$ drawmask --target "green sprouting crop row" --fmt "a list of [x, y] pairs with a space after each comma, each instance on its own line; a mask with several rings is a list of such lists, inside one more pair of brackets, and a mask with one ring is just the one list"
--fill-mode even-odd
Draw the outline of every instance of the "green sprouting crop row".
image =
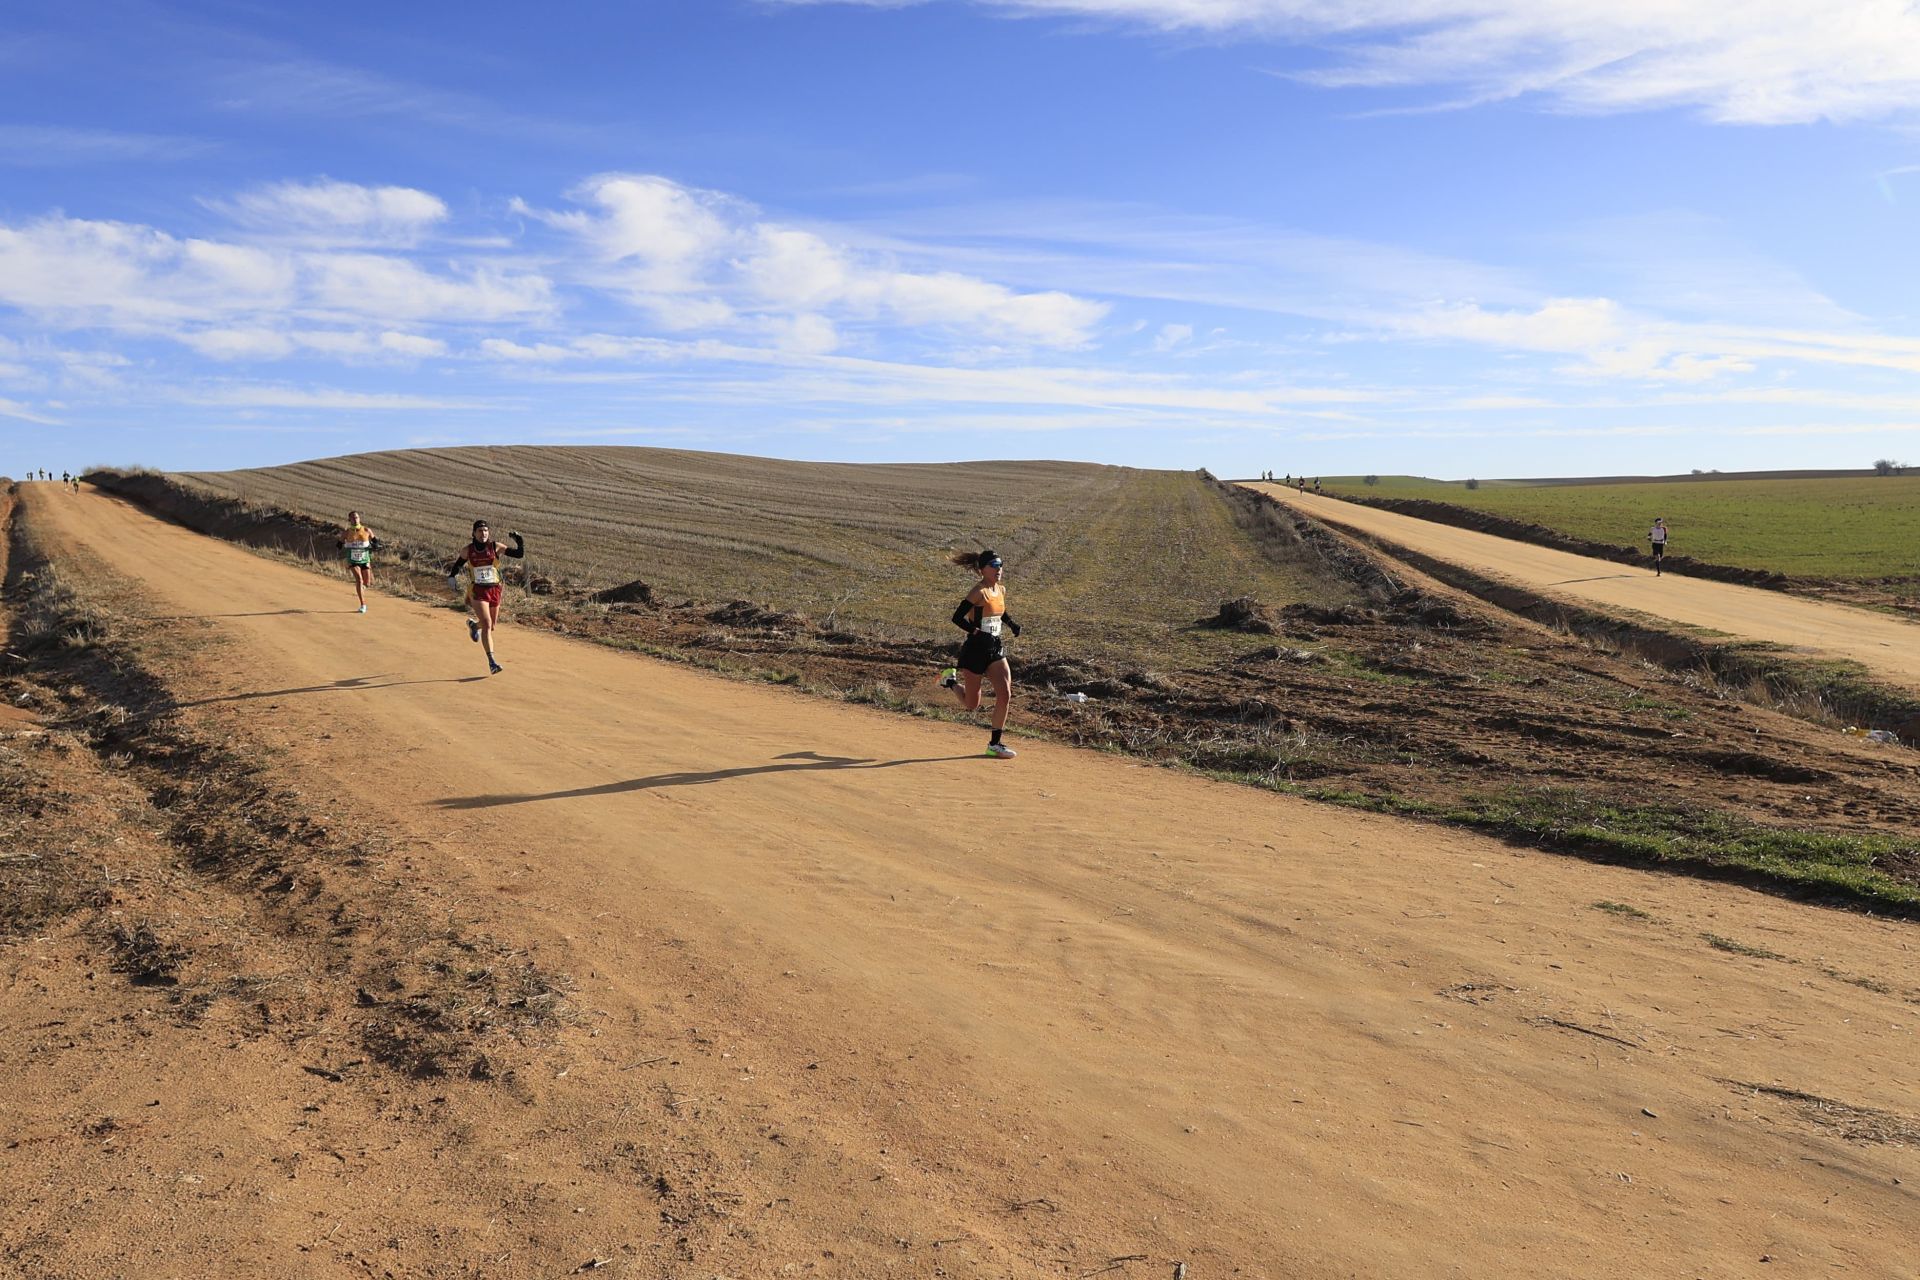
[[1642, 548], [1654, 517], [1664, 517], [1672, 530], [1671, 552], [1719, 563], [1771, 570], [1796, 576], [1859, 579], [1920, 575], [1920, 475], [1569, 483], [1483, 481], [1473, 490], [1465, 482], [1383, 475], [1370, 487], [1359, 477], [1327, 478], [1324, 483], [1335, 492], [1357, 496], [1431, 499], [1541, 525], [1587, 540]]

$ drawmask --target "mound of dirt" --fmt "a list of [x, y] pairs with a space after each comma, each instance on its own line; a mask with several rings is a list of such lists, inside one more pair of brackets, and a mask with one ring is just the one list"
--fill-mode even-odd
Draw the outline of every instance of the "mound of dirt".
[[[657, 602], [652, 586], [643, 580], [636, 579], [625, 584], [595, 592], [589, 597], [593, 602], [601, 604], [641, 604], [651, 606]], [[537, 581], [534, 590], [539, 594]]]
[[1332, 608], [1303, 604], [1291, 604], [1280, 611], [1280, 617], [1290, 629], [1308, 630], [1318, 626], [1364, 626], [1376, 624], [1382, 619], [1375, 610], [1353, 605], [1344, 605]]
[[807, 627], [810, 623], [805, 615], [794, 612], [783, 611], [744, 600], [735, 600], [705, 613], [706, 620], [723, 625], [749, 629], [792, 630]]
[[1462, 611], [1454, 602], [1419, 591], [1409, 590], [1399, 594], [1390, 603], [1390, 619], [1397, 624], [1447, 629], [1485, 629], [1486, 623]]
[[1243, 596], [1222, 602], [1214, 615], [1196, 620], [1198, 626], [1256, 634], [1275, 634], [1281, 629], [1272, 616], [1274, 612], [1251, 596]]

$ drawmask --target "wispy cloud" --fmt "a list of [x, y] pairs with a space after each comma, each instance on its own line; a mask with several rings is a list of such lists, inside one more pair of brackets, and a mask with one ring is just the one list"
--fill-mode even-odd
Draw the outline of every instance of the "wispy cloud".
[[216, 388], [179, 392], [175, 398], [178, 403], [193, 405], [274, 409], [303, 409], [393, 411], [436, 410], [484, 410], [504, 407], [499, 402], [480, 399], [445, 398], [395, 393], [373, 393], [324, 388], [298, 388], [263, 385], [236, 385]]
[[[1009, 14], [1103, 20], [1115, 26], [1218, 38], [1316, 45], [1330, 51], [1328, 64], [1295, 77], [1327, 87], [1415, 87], [1443, 89], [1458, 105], [1535, 96], [1562, 110], [1598, 113], [1686, 106], [1720, 122], [1772, 125], [1869, 118], [1911, 112], [1920, 101], [1920, 10], [1898, 0], [1756, 0], [1733, 6], [1721, 0], [1668, 0], [1639, 4], [1594, 0], [1377, 0], [1361, 5], [1332, 0], [973, 0], [981, 7]], [[888, 8], [908, 0], [780, 0], [789, 4], [846, 3]]]
[[7, 417], [47, 426], [61, 425], [58, 420], [47, 417], [33, 410], [27, 405], [17, 401], [0, 397], [0, 417]]
[[375, 187], [323, 179], [311, 182], [280, 182], [256, 188], [227, 201], [209, 200], [207, 204], [248, 228], [275, 238], [328, 245], [411, 247], [448, 216], [447, 206], [439, 197], [413, 188], [394, 186]]
[[217, 148], [212, 141], [192, 137], [40, 125], [0, 124], [0, 164], [21, 167], [67, 167], [95, 164], [169, 163], [202, 156]]

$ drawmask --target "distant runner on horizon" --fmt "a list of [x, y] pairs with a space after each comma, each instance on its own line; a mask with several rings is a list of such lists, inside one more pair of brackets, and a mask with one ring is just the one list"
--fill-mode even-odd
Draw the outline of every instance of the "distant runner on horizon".
[[358, 612], [364, 615], [367, 611], [366, 588], [371, 586], [371, 555], [380, 545], [380, 541], [362, 521], [359, 511], [350, 511], [341, 537], [336, 544], [344, 551], [358, 602]]
[[954, 690], [962, 707], [971, 712], [980, 706], [982, 677], [990, 681], [996, 697], [991, 719], [991, 736], [985, 754], [998, 758], [1013, 758], [1017, 753], [1001, 740], [1013, 697], [1010, 665], [1005, 654], [1003, 631], [1018, 636], [1022, 627], [1007, 613], [1002, 560], [992, 549], [975, 552], [959, 552], [950, 557], [952, 563], [978, 571], [979, 581], [955, 609], [951, 620], [967, 634], [958, 658], [958, 666], [942, 670], [942, 686]]
[[1663, 517], [1656, 517], [1648, 535], [1650, 541], [1654, 572], [1658, 576], [1663, 576], [1663, 564], [1669, 533]]
[[468, 620], [470, 639], [483, 644], [491, 674], [499, 674], [503, 669], [495, 657], [494, 638], [502, 592], [500, 558], [524, 558], [524, 540], [520, 532], [508, 531], [515, 546], [507, 548], [491, 538], [489, 525], [485, 520], [475, 520], [470, 542], [447, 566], [449, 586], [458, 593], [462, 588], [460, 576], [464, 570], [469, 578], [465, 597], [475, 616]]

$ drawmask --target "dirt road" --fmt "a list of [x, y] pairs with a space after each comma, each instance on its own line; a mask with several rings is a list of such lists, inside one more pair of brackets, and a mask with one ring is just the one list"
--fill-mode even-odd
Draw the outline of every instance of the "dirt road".
[[1247, 486], [1311, 514], [1475, 571], [1606, 609], [1631, 611], [1748, 640], [1784, 644], [1814, 656], [1853, 659], [1887, 681], [1920, 691], [1920, 627], [1898, 618], [1848, 606], [1804, 599], [1773, 591], [1677, 575], [1655, 577], [1649, 569], [1590, 558], [1322, 496], [1301, 493], [1278, 484], [1251, 483]]
[[[154, 521], [114, 499], [31, 491], [26, 515], [67, 551], [141, 583], [156, 613], [206, 628], [194, 712], [272, 747], [324, 801], [379, 815], [421, 868], [495, 902], [488, 927], [562, 957], [593, 1020], [568, 1069], [538, 1084], [539, 1144], [496, 1151], [481, 1124], [460, 1158], [531, 1187], [577, 1186], [584, 1160], [564, 1143], [662, 1095], [623, 1069], [696, 1042], [715, 1073], [700, 1106], [759, 1145], [726, 1174], [740, 1223], [682, 1274], [1125, 1276], [1255, 1277], [1910, 1275], [1920, 1219], [1920, 1008], [1913, 1003], [1915, 928], [1698, 881], [1593, 865], [1029, 741], [1014, 763], [981, 758], [984, 732], [808, 699], [507, 626], [493, 679], [455, 613], [380, 597], [358, 617], [349, 586]], [[328, 1252], [376, 1227], [293, 1243], [272, 1227], [274, 1182], [222, 1220], [252, 1243], [197, 1274], [362, 1274]], [[604, 1204], [539, 1217], [499, 1275], [570, 1271]], [[342, 1183], [335, 1196], [393, 1211], [424, 1194], [420, 1172]], [[434, 1274], [469, 1274], [445, 1240]], [[149, 1212], [143, 1235], [187, 1229]], [[449, 1220], [486, 1219], [485, 1209], [450, 1203]], [[1775, 957], [1730, 953], [1707, 934]]]

